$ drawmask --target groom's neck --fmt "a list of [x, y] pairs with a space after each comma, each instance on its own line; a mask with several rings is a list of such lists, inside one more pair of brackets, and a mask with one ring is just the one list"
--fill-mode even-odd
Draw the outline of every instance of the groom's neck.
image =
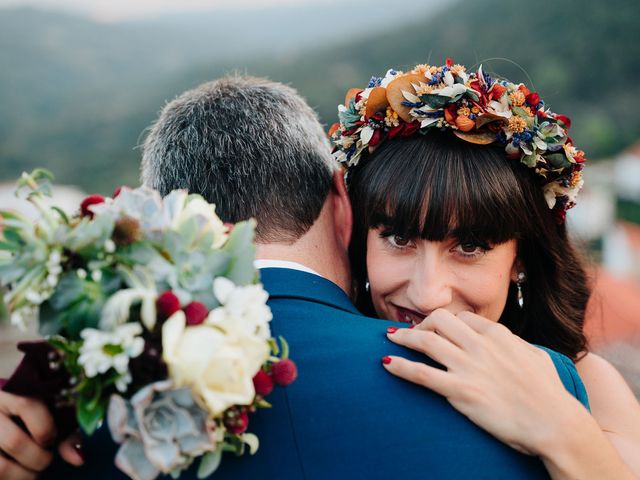
[[329, 238], [323, 239], [319, 236], [307, 234], [297, 241], [291, 244], [277, 243], [257, 243], [256, 248], [256, 260], [273, 260], [295, 262], [313, 270], [325, 278], [336, 284], [349, 295], [351, 294], [351, 278], [348, 260], [347, 251], [340, 252], [336, 244]]

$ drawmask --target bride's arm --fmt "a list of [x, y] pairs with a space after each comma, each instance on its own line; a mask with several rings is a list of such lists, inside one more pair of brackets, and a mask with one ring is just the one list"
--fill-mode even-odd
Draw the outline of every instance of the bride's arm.
[[635, 396], [619, 372], [608, 362], [595, 354], [589, 353], [576, 363], [577, 369], [585, 385], [589, 397], [590, 407], [593, 415], [602, 430], [635, 474], [640, 477], [640, 414], [640, 405]]
[[472, 421], [502, 441], [521, 452], [541, 457], [552, 477], [556, 479], [573, 478], [589, 479], [614, 478], [618, 479], [633, 478], [631, 471], [594, 419], [578, 401], [566, 391], [548, 354], [514, 335], [503, 326], [470, 313], [461, 313], [455, 316], [444, 310], [437, 310], [414, 329], [401, 329], [387, 335], [392, 341], [424, 353], [446, 367], [447, 371], [394, 356], [385, 366], [391, 373], [431, 389], [445, 396], [452, 405]]

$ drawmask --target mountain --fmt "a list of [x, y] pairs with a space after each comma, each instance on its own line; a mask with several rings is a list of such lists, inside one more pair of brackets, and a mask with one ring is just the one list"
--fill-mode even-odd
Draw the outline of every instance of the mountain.
[[383, 75], [388, 67], [405, 68], [421, 63], [442, 64], [447, 56], [469, 66], [483, 63], [485, 69], [534, 86], [552, 109], [573, 118], [572, 137], [593, 159], [610, 155], [638, 139], [640, 119], [635, 106], [640, 90], [640, 43], [635, 41], [635, 26], [640, 20], [640, 9], [634, 0], [565, 0], [513, 1], [483, 0], [422, 4], [399, 0], [395, 2], [350, 2], [349, 7], [294, 9], [288, 18], [283, 10], [255, 12], [225, 12], [195, 17], [191, 15], [116, 24], [100, 24], [78, 17], [24, 9], [0, 11], [0, 124], [0, 179], [9, 180], [37, 164], [53, 169], [60, 182], [77, 184], [86, 189], [108, 193], [118, 183], [136, 184], [141, 136], [166, 100], [191, 87], [231, 71], [262, 75], [294, 85], [316, 109], [327, 125], [335, 121], [336, 107], [350, 86], [364, 86], [372, 75]]

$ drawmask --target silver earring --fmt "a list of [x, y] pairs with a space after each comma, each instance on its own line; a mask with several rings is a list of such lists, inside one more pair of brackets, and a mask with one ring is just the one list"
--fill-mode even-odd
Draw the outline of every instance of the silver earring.
[[366, 280], [365, 283], [365, 290], [368, 294], [370, 291], [370, 284], [368, 280]]
[[524, 300], [523, 295], [522, 286], [526, 278], [526, 276], [524, 272], [519, 272], [518, 274], [518, 278], [516, 283], [517, 289], [517, 301], [520, 308], [522, 309], [524, 304]]

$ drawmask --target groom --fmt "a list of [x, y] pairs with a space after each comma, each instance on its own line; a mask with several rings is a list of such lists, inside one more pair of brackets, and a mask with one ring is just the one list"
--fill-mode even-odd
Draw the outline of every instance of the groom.
[[[261, 438], [260, 450], [253, 456], [234, 457], [226, 454], [214, 479], [264, 479], [503, 478], [546, 478], [546, 473], [539, 459], [519, 454], [475, 426], [438, 395], [385, 373], [380, 364], [381, 357], [393, 354], [419, 359], [415, 354], [386, 341], [385, 332], [391, 322], [361, 316], [349, 300], [351, 288], [348, 254], [352, 220], [350, 207], [341, 172], [332, 164], [327, 138], [313, 111], [293, 89], [281, 84], [253, 78], [231, 77], [205, 84], [180, 96], [164, 108], [144, 143], [142, 168], [142, 182], [166, 195], [171, 189], [185, 188], [216, 204], [219, 216], [230, 223], [253, 217], [257, 219], [257, 262], [273, 314], [272, 334], [286, 337], [299, 370], [298, 381], [285, 389], [277, 388], [269, 398], [274, 408], [261, 410], [252, 417], [249, 430]], [[119, 478], [112, 465], [113, 454], [93, 438], [87, 442], [88, 466], [82, 471], [94, 478]]]

